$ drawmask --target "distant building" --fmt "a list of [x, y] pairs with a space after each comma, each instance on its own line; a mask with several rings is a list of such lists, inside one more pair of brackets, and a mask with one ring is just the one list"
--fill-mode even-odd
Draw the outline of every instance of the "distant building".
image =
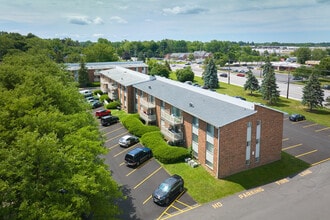
[[[135, 61], [131, 62], [129, 61], [127, 62], [99, 62], [87, 63], [85, 64], [87, 69], [88, 69], [89, 79], [90, 82], [99, 82], [100, 80], [100, 71], [106, 70], [116, 67], [114, 66], [119, 66], [136, 71], [141, 73], [148, 74], [148, 65], [147, 65], [141, 61]], [[64, 65], [68, 68], [65, 68], [72, 73], [76, 81], [78, 81], [78, 72], [80, 68], [80, 63], [67, 63]]]
[[122, 109], [128, 113], [138, 113], [141, 119], [148, 124], [153, 124], [159, 127], [166, 140], [172, 143], [182, 143], [183, 147], [191, 148], [194, 158], [213, 175], [217, 178], [222, 178], [236, 173], [276, 161], [281, 159], [283, 127], [283, 113], [260, 104], [245, 101], [232, 97], [157, 76], [150, 76], [120, 67], [117, 67], [100, 72], [101, 91], [108, 93], [109, 97], [120, 101]]

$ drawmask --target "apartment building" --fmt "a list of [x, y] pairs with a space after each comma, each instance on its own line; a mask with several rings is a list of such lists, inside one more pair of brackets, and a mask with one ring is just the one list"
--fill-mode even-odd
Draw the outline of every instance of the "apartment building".
[[[142, 61], [126, 61], [124, 62], [93, 62], [87, 63], [85, 64], [88, 71], [89, 82], [99, 82], [100, 80], [100, 71], [111, 69], [115, 67], [116, 66], [121, 66], [121, 67], [136, 71], [141, 73], [148, 74], [148, 66]], [[66, 63], [66, 69], [71, 72], [74, 77], [77, 82], [78, 80], [78, 72], [80, 68], [80, 63]]]
[[[281, 155], [283, 124], [283, 113], [262, 105], [245, 101], [232, 97], [157, 76], [150, 76], [133, 71], [129, 71], [122, 68], [117, 68], [101, 72], [101, 89], [108, 92], [109, 98], [115, 89], [124, 110], [130, 113], [138, 113], [147, 124], [153, 124], [159, 127], [166, 140], [175, 144], [180, 144], [185, 147], [192, 148], [193, 155], [199, 163], [218, 179], [229, 175], [279, 160]], [[108, 88], [114, 85], [113, 90]]]

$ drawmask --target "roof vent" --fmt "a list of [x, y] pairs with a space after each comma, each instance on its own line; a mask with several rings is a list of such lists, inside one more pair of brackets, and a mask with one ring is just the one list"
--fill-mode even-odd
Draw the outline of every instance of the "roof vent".
[[194, 107], [193, 103], [191, 101], [189, 104], [189, 107]]
[[152, 88], [149, 84], [148, 88], [151, 89]]

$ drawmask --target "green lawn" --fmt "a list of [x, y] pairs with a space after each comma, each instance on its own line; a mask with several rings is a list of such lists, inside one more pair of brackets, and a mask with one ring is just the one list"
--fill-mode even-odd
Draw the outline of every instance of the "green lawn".
[[247, 189], [249, 189], [270, 183], [298, 173], [308, 168], [308, 164], [282, 151], [282, 160], [260, 167], [239, 173], [223, 179], [217, 179], [209, 174], [201, 165], [196, 168], [190, 167], [187, 163], [169, 164], [163, 164], [163, 167], [171, 174], [178, 174], [182, 176], [185, 181], [185, 186], [189, 194], [199, 203], [205, 203], [231, 195]]

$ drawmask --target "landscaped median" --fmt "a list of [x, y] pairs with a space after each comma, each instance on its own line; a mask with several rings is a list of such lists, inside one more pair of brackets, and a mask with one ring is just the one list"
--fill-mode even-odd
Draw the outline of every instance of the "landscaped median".
[[152, 149], [155, 157], [170, 174], [178, 174], [183, 177], [187, 191], [192, 198], [199, 203], [205, 203], [231, 195], [232, 195], [241, 191], [257, 187], [269, 183], [277, 181], [286, 177], [294, 175], [308, 168], [308, 164], [282, 151], [282, 159], [273, 163], [259, 167], [233, 175], [223, 179], [217, 179], [208, 172], [201, 166], [193, 168], [183, 161], [188, 157], [190, 157], [190, 149], [168, 145], [164, 140], [162, 135], [160, 132], [158, 127], [145, 125], [139, 120], [139, 116], [136, 114], [126, 114], [125, 112], [115, 110], [111, 112], [120, 118], [121, 122], [129, 131], [131, 133], [139, 137], [142, 144]]

